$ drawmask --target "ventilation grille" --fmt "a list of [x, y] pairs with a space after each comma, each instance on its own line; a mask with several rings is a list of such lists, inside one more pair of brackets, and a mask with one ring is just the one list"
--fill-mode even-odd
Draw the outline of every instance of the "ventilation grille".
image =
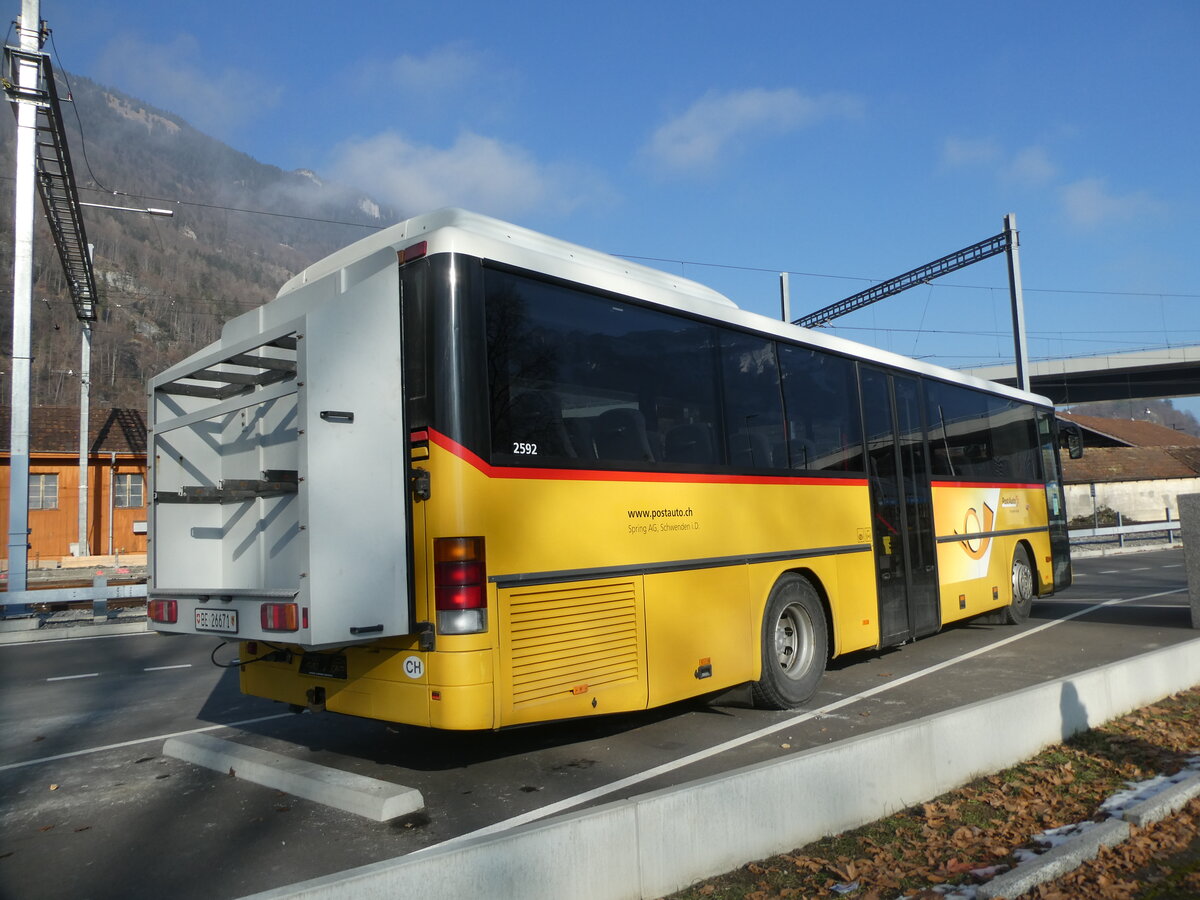
[[600, 687], [637, 681], [640, 670], [636, 588], [633, 582], [604, 582], [566, 589], [549, 587], [523, 589], [512, 592], [508, 598], [508, 635], [510, 648], [513, 708]]

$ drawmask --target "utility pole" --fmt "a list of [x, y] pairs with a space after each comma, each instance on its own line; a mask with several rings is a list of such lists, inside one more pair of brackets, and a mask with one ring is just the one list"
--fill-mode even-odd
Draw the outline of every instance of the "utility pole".
[[782, 322], [788, 323], [792, 322], [791, 315], [790, 288], [790, 280], [788, 272], [781, 272], [780, 277], [781, 317]]
[[81, 324], [81, 356], [80, 373], [81, 379], [80, 404], [79, 465], [78, 535], [77, 556], [82, 557], [91, 555], [88, 536], [89, 500], [89, 465], [90, 385], [92, 338], [91, 323], [84, 320]]
[[1019, 235], [1016, 226], [1015, 213], [1004, 216], [1004, 233], [1006, 237], [1008, 270], [1013, 323], [1015, 367], [1017, 387], [1027, 392], [1031, 390], [1031, 384], [1027, 349], [1022, 289], [1018, 249]]
[[33, 248], [37, 126], [35, 96], [38, 89], [39, 68], [34, 56], [41, 51], [42, 41], [39, 0], [22, 0], [22, 13], [17, 26], [22, 54], [18, 59], [17, 136], [14, 215], [13, 310], [9, 495], [8, 558], [8, 592], [26, 591], [28, 570], [28, 497], [30, 428], [31, 320], [33, 277]]

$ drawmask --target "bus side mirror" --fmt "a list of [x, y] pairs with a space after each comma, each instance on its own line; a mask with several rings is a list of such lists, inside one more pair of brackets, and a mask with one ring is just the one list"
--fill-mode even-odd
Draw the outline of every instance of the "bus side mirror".
[[1068, 450], [1069, 459], [1080, 459], [1084, 455], [1082, 433], [1081, 429], [1077, 424], [1060, 422], [1059, 438], [1060, 442], [1060, 447]]

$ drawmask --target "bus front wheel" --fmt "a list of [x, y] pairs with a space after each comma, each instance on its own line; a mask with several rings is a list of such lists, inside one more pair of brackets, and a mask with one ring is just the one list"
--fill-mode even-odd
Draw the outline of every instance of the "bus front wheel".
[[1024, 545], [1018, 544], [1015, 548], [1012, 565], [1012, 601], [1004, 611], [1004, 620], [1006, 624], [1023, 624], [1029, 620], [1034, 596], [1034, 576], [1028, 553]]
[[813, 695], [825, 669], [828, 643], [827, 626], [822, 605], [812, 585], [799, 575], [786, 574], [775, 584], [766, 605], [761, 635], [762, 675], [751, 687], [755, 705], [761, 708], [790, 709], [802, 704]]

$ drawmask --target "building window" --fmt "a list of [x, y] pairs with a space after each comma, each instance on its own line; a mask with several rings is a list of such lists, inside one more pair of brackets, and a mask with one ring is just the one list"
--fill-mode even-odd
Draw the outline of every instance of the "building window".
[[139, 508], [144, 506], [144, 483], [142, 474], [116, 474], [114, 488], [114, 503], [117, 508]]
[[29, 509], [56, 509], [58, 505], [58, 474], [29, 474]]

